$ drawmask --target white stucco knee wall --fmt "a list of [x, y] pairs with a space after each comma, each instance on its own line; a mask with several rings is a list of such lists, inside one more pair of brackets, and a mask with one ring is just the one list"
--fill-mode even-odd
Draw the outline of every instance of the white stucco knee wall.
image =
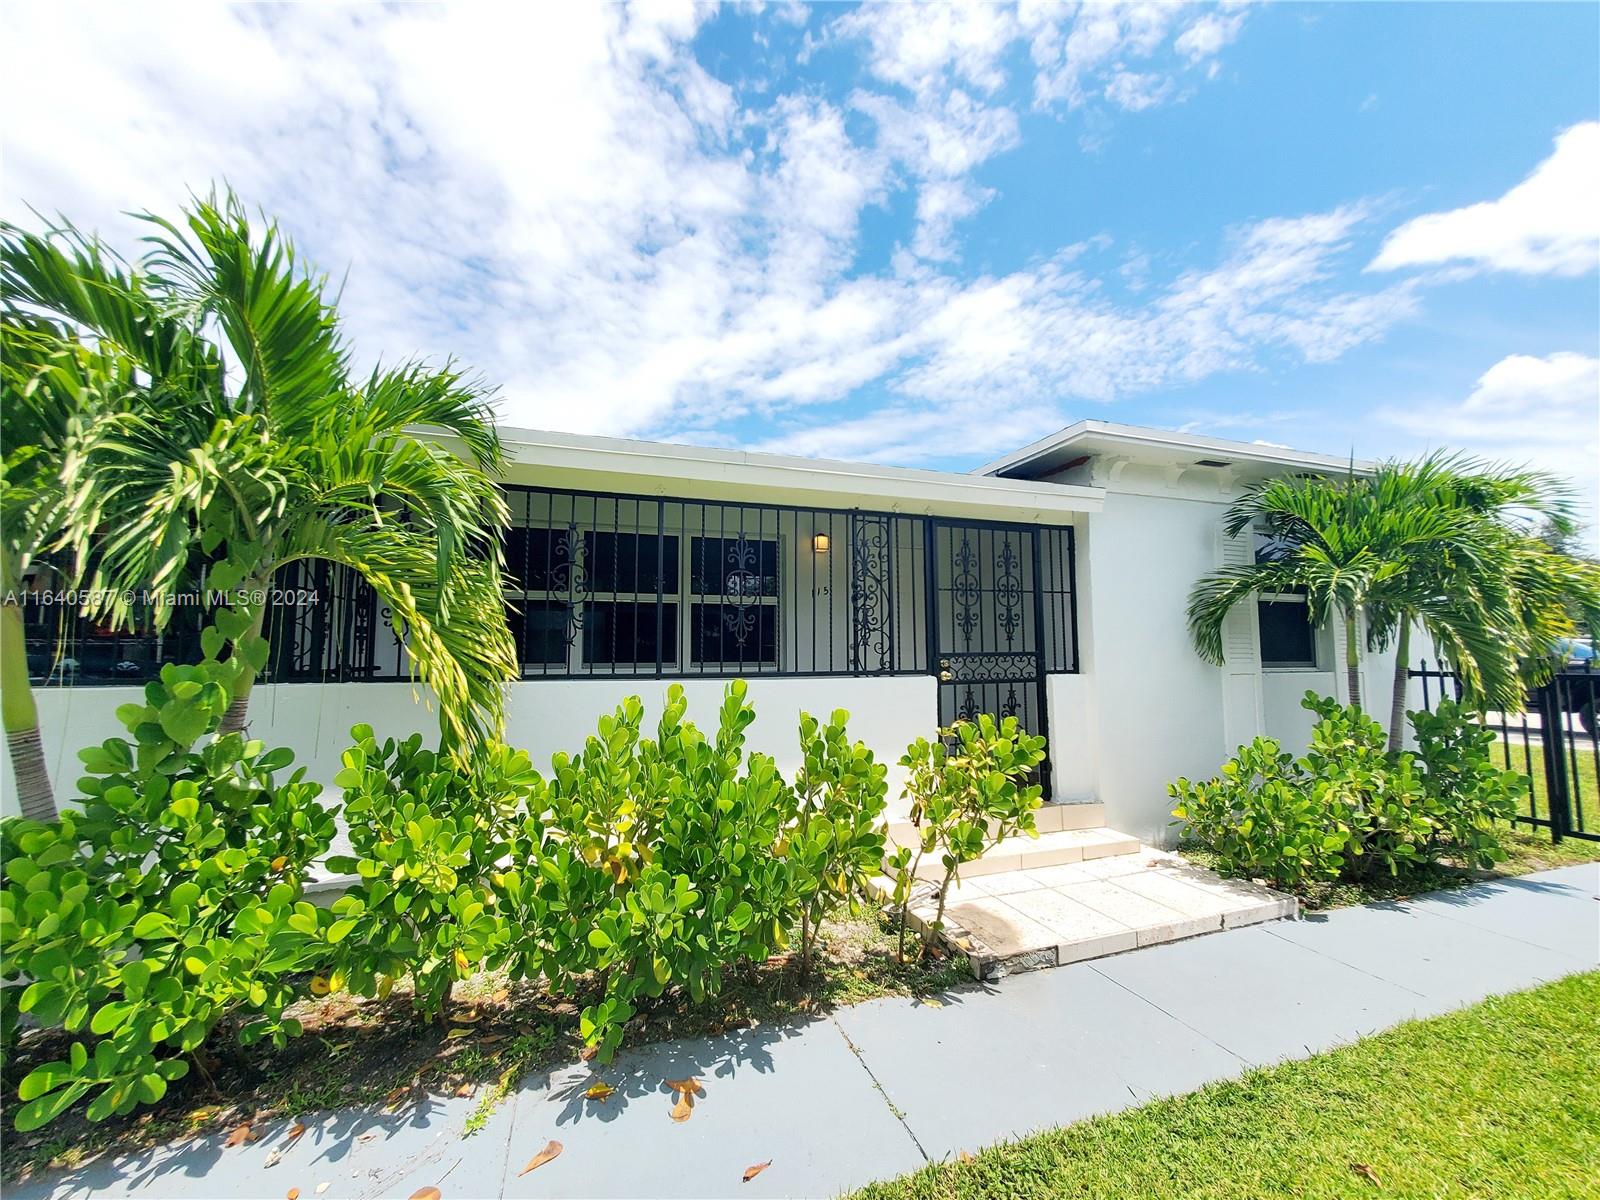
[[[930, 676], [864, 678], [836, 677], [751, 679], [748, 694], [757, 716], [747, 733], [748, 748], [770, 754], [787, 776], [798, 767], [798, 714], [804, 710], [824, 719], [839, 707], [849, 711], [851, 737], [866, 742], [889, 767], [890, 809], [900, 813], [903, 774], [895, 764], [912, 739], [930, 735], [936, 726], [936, 683]], [[338, 770], [353, 724], [370, 723], [380, 736], [404, 737], [419, 730], [427, 738], [437, 737], [437, 718], [430, 693], [406, 683], [301, 684], [260, 685], [252, 697], [249, 732], [271, 746], [289, 746], [311, 778], [328, 785]], [[672, 680], [621, 678], [529, 681], [509, 685], [506, 741], [527, 750], [542, 771], [556, 751], [577, 752], [602, 716], [628, 695], [639, 695], [645, 704], [645, 732], [652, 733]], [[142, 687], [40, 689], [36, 692], [45, 752], [59, 801], [77, 795], [78, 749], [127, 733], [114, 714], [121, 704], [142, 702]], [[714, 729], [726, 679], [682, 679], [689, 704], [689, 719], [709, 733]], [[0, 811], [11, 816], [17, 812], [9, 763], [0, 747]]]

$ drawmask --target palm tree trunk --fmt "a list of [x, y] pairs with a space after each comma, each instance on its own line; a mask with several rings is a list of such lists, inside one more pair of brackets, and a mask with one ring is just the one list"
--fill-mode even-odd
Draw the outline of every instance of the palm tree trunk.
[[1405, 710], [1411, 618], [1409, 613], [1401, 612], [1397, 639], [1389, 730], [1388, 748], [1390, 752], [1398, 752], [1402, 747]]
[[[245, 731], [250, 698], [256, 673], [248, 664], [244, 664], [232, 697], [218, 729], [218, 736]], [[258, 604], [245, 638], [259, 637], [264, 623], [266, 604]], [[248, 587], [265, 589], [268, 585], [252, 582]]]
[[23, 619], [20, 606], [8, 600], [0, 608], [0, 708], [19, 806], [24, 816], [37, 821], [55, 821], [59, 816], [40, 737], [37, 707], [29, 679]]
[[1347, 703], [1354, 707], [1361, 707], [1360, 669], [1360, 651], [1358, 641], [1358, 623], [1354, 610], [1347, 610], [1344, 620], [1346, 639], [1345, 665], [1347, 682]]

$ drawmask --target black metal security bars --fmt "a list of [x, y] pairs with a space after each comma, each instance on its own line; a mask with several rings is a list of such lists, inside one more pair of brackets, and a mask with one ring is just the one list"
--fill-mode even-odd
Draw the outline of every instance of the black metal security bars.
[[[504, 536], [507, 616], [524, 678], [935, 674], [933, 577], [948, 578], [948, 564], [929, 572], [930, 559], [954, 552], [934, 539], [932, 519], [898, 514], [508, 486], [512, 521]], [[409, 679], [403, 631], [370, 587], [345, 568], [310, 561], [288, 567], [277, 577], [266, 630], [273, 650], [265, 677], [281, 681], [355, 682]], [[38, 684], [135, 684], [153, 676], [161, 663], [194, 658], [204, 611], [198, 606], [179, 610], [161, 635], [151, 625], [130, 634], [97, 628], [64, 609], [27, 608], [30, 672]], [[984, 577], [983, 588], [1022, 587], [1014, 600], [1026, 608], [1028, 654], [1037, 657], [1037, 672], [1077, 670], [1072, 529], [969, 523], [965, 526], [997, 546], [1026, 529], [1040, 556], [1017, 581]]]
[[[1529, 787], [1523, 810], [1513, 818], [1516, 823], [1547, 829], [1555, 842], [1567, 837], [1600, 841], [1600, 795], [1596, 795], [1596, 781], [1600, 776], [1600, 747], [1596, 737], [1597, 709], [1600, 705], [1600, 673], [1591, 662], [1581, 666], [1570, 666], [1553, 677], [1548, 683], [1530, 692], [1523, 713], [1489, 713], [1481, 720], [1497, 737], [1495, 755], [1503, 769], [1526, 775]], [[1433, 711], [1445, 695], [1459, 699], [1462, 690], [1455, 674], [1436, 666], [1430, 670], [1425, 659], [1417, 670], [1408, 670], [1409, 678], [1421, 681], [1424, 710]]]

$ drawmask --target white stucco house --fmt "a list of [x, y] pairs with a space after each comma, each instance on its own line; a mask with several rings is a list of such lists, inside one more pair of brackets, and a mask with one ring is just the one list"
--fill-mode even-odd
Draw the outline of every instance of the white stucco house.
[[[1292, 596], [1235, 613], [1222, 669], [1200, 660], [1184, 626], [1187, 591], [1203, 572], [1254, 554], [1253, 540], [1223, 538], [1220, 518], [1245, 484], [1281, 472], [1349, 470], [1342, 458], [1086, 420], [966, 474], [906, 469], [504, 428], [509, 457], [508, 611], [522, 662], [522, 680], [511, 685], [507, 738], [545, 763], [554, 750], [578, 748], [600, 714], [631, 693], [657, 709], [670, 680], [685, 683], [693, 717], [709, 724], [727, 678], [746, 677], [758, 715], [750, 742], [793, 769], [797, 712], [849, 709], [852, 731], [892, 763], [913, 738], [976, 710], [1013, 713], [1049, 739], [1048, 793], [1055, 801], [1098, 800], [1107, 824], [1152, 843], [1171, 840], [1167, 782], [1179, 775], [1211, 774], [1236, 745], [1263, 731], [1299, 749], [1310, 724], [1298, 701], [1307, 688], [1340, 695], [1344, 686], [1334, 630], [1311, 630]], [[331, 779], [355, 721], [395, 734], [436, 729], [435, 716], [408, 677], [404, 649], [371, 592], [324, 571], [284, 582], [315, 589], [318, 603], [282, 608], [272, 618], [273, 662], [252, 703], [252, 733], [295, 750], [314, 778]], [[61, 796], [69, 795], [79, 747], [123, 733], [113, 714], [163, 658], [182, 657], [181, 631], [157, 641], [82, 627], [63, 643], [57, 621], [31, 647], [46, 751]], [[1369, 705], [1386, 711], [1392, 663], [1367, 656]], [[8, 763], [0, 774], [7, 813], [15, 811]]]

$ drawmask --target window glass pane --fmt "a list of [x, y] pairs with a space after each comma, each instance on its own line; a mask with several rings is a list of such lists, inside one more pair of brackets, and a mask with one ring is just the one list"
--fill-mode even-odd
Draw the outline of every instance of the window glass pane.
[[595, 531], [584, 533], [585, 559], [588, 590], [599, 593], [655, 593], [665, 580], [667, 592], [676, 593], [678, 589], [678, 540], [676, 536], [659, 537], [654, 533]]
[[1264, 666], [1315, 667], [1316, 661], [1314, 629], [1307, 619], [1308, 606], [1300, 601], [1258, 601], [1258, 614], [1262, 662]]
[[517, 648], [519, 661], [525, 665], [546, 666], [565, 666], [567, 659], [567, 642], [568, 605], [558, 601], [533, 598], [524, 601], [516, 597], [514, 602], [520, 613], [508, 611], [508, 620]]
[[774, 596], [778, 595], [778, 546], [776, 541], [735, 537], [695, 537], [691, 539], [690, 590], [693, 595], [735, 597]]
[[[657, 660], [657, 604], [653, 601], [590, 601], [584, 605], [583, 647], [584, 663], [592, 665], [629, 665], [654, 664]], [[676, 664], [677, 605], [673, 602], [660, 605], [660, 627], [665, 640], [661, 660], [665, 664]]]
[[777, 607], [768, 603], [731, 604], [696, 604], [692, 606], [690, 639], [691, 643], [691, 661], [696, 664], [737, 668], [743, 665], [775, 665], [777, 660]]

